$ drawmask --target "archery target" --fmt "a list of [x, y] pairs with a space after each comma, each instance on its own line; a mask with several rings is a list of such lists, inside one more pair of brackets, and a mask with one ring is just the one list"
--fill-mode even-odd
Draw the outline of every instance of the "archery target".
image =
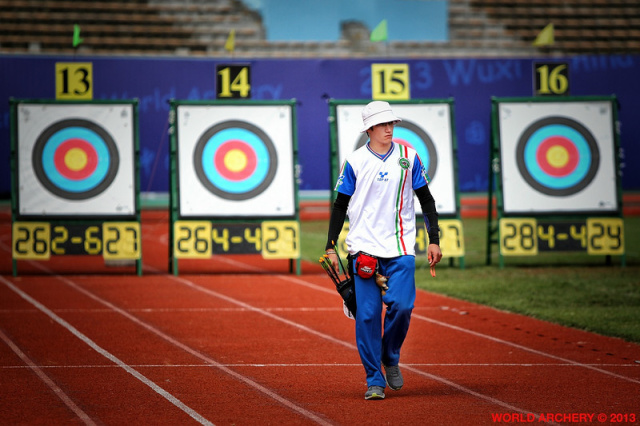
[[[451, 106], [446, 103], [432, 103], [428, 104], [392, 104], [393, 112], [403, 120], [395, 125], [393, 136], [394, 142], [414, 148], [424, 165], [430, 179], [429, 188], [434, 197], [439, 214], [455, 215], [457, 211], [456, 204], [456, 195], [454, 175], [453, 138], [451, 118]], [[368, 140], [366, 133], [359, 133], [362, 123], [361, 112], [366, 103], [358, 105], [349, 104], [337, 105], [336, 110], [337, 139], [339, 162], [341, 166], [349, 153], [365, 145]], [[421, 212], [420, 204], [415, 200], [416, 212]]]
[[203, 133], [196, 145], [194, 155], [194, 168], [201, 183], [212, 193], [224, 199], [233, 200], [245, 200], [257, 197], [269, 187], [275, 176], [277, 169], [277, 157], [275, 147], [267, 134], [257, 127], [244, 121], [227, 121], [213, 126]]
[[74, 200], [85, 200], [101, 193], [110, 186], [117, 174], [119, 163], [118, 149], [113, 139], [104, 129], [95, 123], [87, 120], [70, 119], [56, 122], [43, 131], [35, 142], [32, 157], [33, 168], [40, 183], [51, 193], [65, 199]]
[[27, 104], [18, 105], [18, 147], [19, 215], [50, 215], [54, 216], [85, 215], [135, 215], [135, 178], [133, 104]]
[[563, 212], [586, 211], [614, 211], [618, 210], [614, 150], [613, 115], [611, 103], [607, 101], [585, 102], [501, 103], [499, 109], [503, 196], [505, 212]]
[[180, 216], [295, 216], [295, 210], [292, 120], [291, 106], [285, 105], [236, 106], [224, 105], [179, 105], [177, 109], [178, 119], [177, 143], [178, 147], [178, 177], [180, 197]]

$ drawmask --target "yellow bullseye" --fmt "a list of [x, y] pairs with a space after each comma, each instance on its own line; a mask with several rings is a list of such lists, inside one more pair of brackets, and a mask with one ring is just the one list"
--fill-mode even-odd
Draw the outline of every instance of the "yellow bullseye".
[[88, 157], [85, 151], [79, 148], [72, 148], [67, 151], [64, 157], [64, 162], [66, 166], [69, 170], [75, 171], [79, 171], [84, 169], [87, 165], [88, 161]]
[[243, 170], [247, 167], [248, 159], [245, 153], [238, 149], [231, 149], [225, 154], [224, 159], [224, 164], [226, 168], [230, 171], [235, 172], [239, 172]]
[[559, 146], [554, 146], [547, 151], [546, 155], [546, 159], [549, 165], [556, 168], [561, 168], [567, 165], [569, 161], [569, 153], [565, 147]]

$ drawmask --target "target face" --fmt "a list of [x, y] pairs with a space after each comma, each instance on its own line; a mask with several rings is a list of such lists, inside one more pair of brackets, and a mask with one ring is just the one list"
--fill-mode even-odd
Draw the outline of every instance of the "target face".
[[102, 192], [111, 185], [118, 172], [119, 160], [117, 147], [111, 136], [101, 127], [95, 123], [87, 120], [72, 119], [57, 121], [42, 132], [35, 142], [32, 159], [33, 168], [39, 181], [47, 190], [61, 198], [72, 200], [84, 200], [94, 197]]
[[213, 105], [178, 105], [177, 110], [178, 185], [180, 193], [180, 216], [249, 216], [253, 217], [270, 216], [284, 216], [293, 217], [295, 213], [295, 195], [293, 142], [291, 105], [260, 106], [211, 104]]
[[576, 121], [563, 117], [548, 117], [535, 122], [527, 128], [519, 140], [516, 153], [518, 169], [525, 180], [529, 185], [542, 193], [560, 197], [574, 194], [581, 191], [592, 182], [598, 170], [600, 158], [598, 146], [592, 134], [586, 128]]
[[613, 123], [611, 102], [603, 101], [580, 102], [501, 103], [499, 108], [503, 195], [505, 212], [560, 212], [583, 211], [617, 211]]
[[277, 169], [277, 157], [274, 145], [265, 132], [250, 123], [239, 121], [227, 121], [213, 126], [204, 133], [197, 142], [194, 155], [194, 168], [201, 183], [214, 194], [222, 198], [232, 200], [245, 200], [253, 198], [262, 193], [273, 182]]
[[19, 213], [25, 215], [56, 215], [65, 216], [88, 215], [106, 215], [129, 216], [135, 214], [135, 173], [134, 130], [136, 126], [132, 104], [104, 104], [94, 103], [72, 104], [30, 104], [18, 104], [18, 149]]
[[[414, 148], [424, 165], [431, 180], [429, 187], [436, 201], [436, 206], [439, 213], [452, 215], [456, 214], [456, 196], [454, 175], [453, 136], [451, 118], [451, 105], [444, 103], [435, 103], [431, 104], [392, 104], [392, 108], [396, 116], [402, 119], [394, 128], [393, 137], [394, 142]], [[367, 104], [363, 103], [358, 105], [349, 104], [337, 105], [336, 110], [337, 141], [340, 166], [344, 161], [349, 153], [365, 145], [368, 140], [367, 134], [358, 132], [362, 126], [361, 110]], [[416, 212], [420, 212], [420, 204], [416, 201]]]

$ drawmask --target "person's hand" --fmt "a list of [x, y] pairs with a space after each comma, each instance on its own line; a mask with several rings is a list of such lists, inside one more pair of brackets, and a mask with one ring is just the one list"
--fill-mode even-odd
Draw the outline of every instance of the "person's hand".
[[338, 256], [334, 250], [327, 250], [326, 253], [327, 254], [332, 266], [336, 272], [340, 273], [340, 269]]
[[427, 254], [430, 267], [430, 271], [433, 278], [436, 276], [435, 272], [435, 268], [436, 264], [440, 262], [442, 258], [442, 253], [438, 244], [429, 244], [427, 251]]

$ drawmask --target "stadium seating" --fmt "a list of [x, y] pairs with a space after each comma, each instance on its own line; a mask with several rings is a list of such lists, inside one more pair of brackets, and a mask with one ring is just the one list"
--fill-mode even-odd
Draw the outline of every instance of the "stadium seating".
[[[369, 42], [369, 29], [357, 22], [342, 22], [342, 39], [335, 42], [267, 41], [261, 16], [238, 0], [0, 0], [0, 53], [54, 53], [160, 55], [229, 56], [224, 47], [230, 31], [235, 30], [235, 56], [242, 57], [361, 57], [382, 55], [400, 57], [559, 55], [590, 53], [613, 54], [638, 53], [640, 49], [640, 2], [636, 0], [449, 0], [449, 40], [445, 42], [411, 41], [390, 41], [386, 44]], [[533, 47], [532, 42], [536, 36], [549, 22], [555, 26], [555, 43], [550, 46]], [[76, 50], [72, 45], [72, 26], [81, 25], [83, 42]]]

